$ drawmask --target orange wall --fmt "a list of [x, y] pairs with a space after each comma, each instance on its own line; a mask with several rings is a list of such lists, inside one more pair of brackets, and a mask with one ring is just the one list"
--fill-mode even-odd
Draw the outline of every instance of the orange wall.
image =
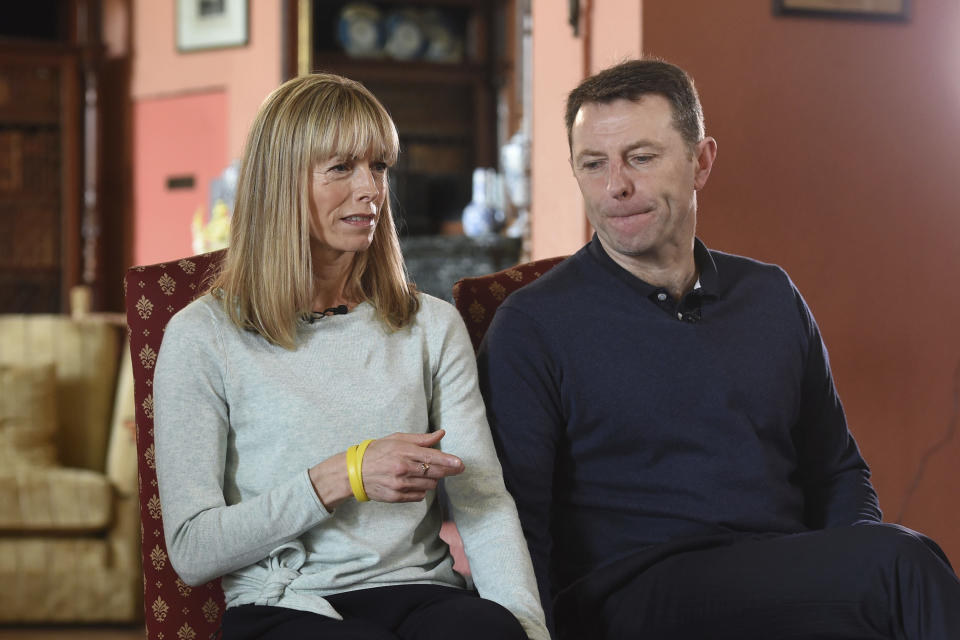
[[[177, 52], [175, 34], [175, 2], [168, 0], [133, 0], [132, 20], [133, 44], [132, 94], [134, 118], [134, 264], [173, 259], [191, 254], [190, 222], [197, 205], [207, 205], [210, 180], [241, 154], [246, 132], [265, 96], [282, 81], [282, 57], [283, 45], [281, 0], [256, 0], [249, 2], [249, 40], [246, 46], [185, 53]], [[164, 188], [166, 177], [193, 174], [195, 178], [195, 189], [170, 191]]]
[[[701, 195], [699, 232], [710, 246], [779, 263], [787, 269], [810, 303], [827, 341], [836, 380], [854, 433], [872, 469], [886, 518], [925, 531], [939, 540], [955, 561], [960, 561], [960, 472], [960, 439], [947, 430], [956, 429], [957, 368], [960, 357], [960, 298], [951, 287], [960, 269], [960, 222], [956, 186], [960, 164], [960, 6], [953, 0], [913, 2], [913, 17], [907, 25], [844, 20], [774, 17], [768, 0], [717, 2], [710, 0], [644, 2], [644, 51], [684, 66], [695, 78], [704, 103], [708, 132], [719, 140], [719, 156], [709, 183]], [[946, 440], [927, 460], [923, 475], [917, 476], [925, 455]], [[907, 490], [917, 481], [908, 503]]]
[[[593, 0], [591, 70], [596, 70], [637, 51], [666, 58], [690, 70], [701, 92], [709, 133], [719, 140], [719, 156], [707, 188], [701, 193], [699, 234], [713, 247], [782, 264], [790, 273], [814, 310], [830, 350], [834, 373], [852, 428], [872, 469], [886, 517], [935, 536], [955, 561], [960, 561], [960, 483], [957, 403], [960, 398], [960, 297], [951, 291], [952, 280], [960, 271], [960, 220], [954, 186], [960, 161], [960, 8], [954, 0], [915, 1], [909, 23], [774, 17], [769, 0], [718, 2], [714, 0]], [[572, 37], [564, 11], [548, 0], [534, 0], [534, 97], [532, 251], [534, 258], [571, 252], [582, 244], [585, 232], [581, 202], [569, 170], [562, 120], [562, 98], [582, 77], [585, 57], [581, 40]]]

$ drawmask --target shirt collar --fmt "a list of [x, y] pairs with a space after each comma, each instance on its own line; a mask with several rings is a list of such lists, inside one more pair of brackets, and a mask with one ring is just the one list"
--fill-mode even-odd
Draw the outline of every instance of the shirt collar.
[[[607, 271], [647, 298], [660, 289], [644, 281], [631, 273], [615, 262], [607, 253], [602, 246], [595, 232], [587, 247], [587, 253], [600, 263]], [[694, 288], [702, 296], [716, 297], [719, 291], [719, 276], [715, 262], [709, 250], [699, 238], [694, 238], [694, 258], [700, 276]]]

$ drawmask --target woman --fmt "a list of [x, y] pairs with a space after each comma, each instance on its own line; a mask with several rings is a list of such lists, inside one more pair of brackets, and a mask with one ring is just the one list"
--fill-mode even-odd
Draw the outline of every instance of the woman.
[[[170, 560], [183, 580], [196, 585], [221, 575], [227, 603], [223, 624], [224, 638], [548, 638], [529, 559], [513, 503], [505, 490], [477, 387], [473, 351], [459, 316], [449, 304], [419, 293], [408, 283], [389, 206], [387, 172], [399, 153], [396, 129], [384, 108], [361, 84], [334, 75], [320, 74], [289, 80], [266, 98], [251, 129], [241, 166], [229, 248], [223, 269], [210, 291], [176, 315], [166, 329], [155, 375], [157, 472]], [[442, 519], [434, 490], [442, 477], [469, 560], [479, 598], [453, 570], [449, 551], [438, 535]]]

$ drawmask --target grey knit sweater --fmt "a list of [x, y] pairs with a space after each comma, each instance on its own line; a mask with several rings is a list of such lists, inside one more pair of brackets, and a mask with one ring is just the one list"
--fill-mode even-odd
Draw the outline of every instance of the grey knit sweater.
[[330, 513], [322, 506], [308, 477], [308, 468], [360, 441], [400, 432], [422, 433], [442, 428], [448, 431], [439, 447], [463, 459], [466, 471], [444, 481], [479, 594], [510, 609], [533, 640], [548, 640], [529, 557], [512, 499], [506, 491], [477, 388], [475, 359], [461, 317], [449, 304], [423, 294], [415, 322], [399, 332], [386, 332], [367, 302], [346, 313], [300, 327], [300, 342], [295, 352], [271, 345], [256, 333], [239, 329], [229, 321], [219, 302], [208, 294], [187, 306], [170, 321], [160, 350], [154, 379], [156, 462], [167, 544], [173, 566], [184, 581], [196, 585], [221, 575], [228, 607], [251, 603], [288, 607], [340, 618], [323, 596], [357, 589], [398, 584], [437, 584], [464, 587], [445, 545], [439, 538], [440, 508], [433, 491], [422, 502], [399, 504], [347, 501]]

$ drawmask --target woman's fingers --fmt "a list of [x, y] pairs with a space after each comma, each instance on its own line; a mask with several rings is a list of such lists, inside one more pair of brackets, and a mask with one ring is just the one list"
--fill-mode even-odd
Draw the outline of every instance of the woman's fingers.
[[436, 488], [437, 481], [444, 477], [461, 473], [465, 466], [460, 458], [426, 446], [438, 443], [444, 434], [443, 430], [428, 434], [408, 434], [398, 433], [373, 442], [367, 448], [363, 459], [361, 472], [366, 493], [371, 499], [386, 502], [405, 502], [422, 500], [427, 492]]
[[463, 462], [457, 457], [432, 448], [439, 443], [446, 431], [442, 429], [437, 431], [424, 434], [400, 433], [395, 433], [380, 440], [395, 443], [403, 443], [427, 451], [415, 451], [411, 449], [405, 449], [408, 456], [420, 462], [430, 465], [440, 465], [449, 469], [443, 476], [463, 472]]
[[398, 432], [384, 438], [384, 440], [397, 440], [410, 443], [422, 447], [431, 447], [439, 443], [445, 434], [445, 430], [441, 429], [436, 431], [420, 434]]

